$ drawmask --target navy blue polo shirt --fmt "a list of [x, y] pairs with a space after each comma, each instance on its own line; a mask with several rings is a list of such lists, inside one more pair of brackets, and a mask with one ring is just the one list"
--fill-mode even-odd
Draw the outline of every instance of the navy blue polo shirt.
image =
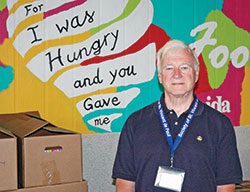
[[[242, 182], [242, 172], [240, 162], [236, 145], [236, 141], [234, 129], [229, 119], [221, 113], [199, 101], [198, 107], [191, 123], [181, 143], [175, 152], [174, 167], [185, 170], [186, 174], [181, 192], [216, 192], [217, 185], [233, 184]], [[119, 178], [135, 182], [135, 188], [136, 192], [172, 192], [170, 190], [154, 187], [154, 184], [157, 172], [159, 166], [170, 166], [170, 148], [167, 142], [157, 109], [157, 104], [156, 102], [132, 114], [127, 120], [121, 133], [116, 156], [114, 164], [112, 178]], [[163, 95], [160, 100], [167, 118], [172, 134], [175, 140], [177, 134], [185, 119], [190, 109], [185, 112], [178, 118], [175, 112], [166, 108]]]

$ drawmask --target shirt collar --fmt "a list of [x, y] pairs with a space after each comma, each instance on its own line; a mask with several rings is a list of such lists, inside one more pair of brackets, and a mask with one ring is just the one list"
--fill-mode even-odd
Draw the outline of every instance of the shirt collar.
[[[204, 109], [204, 103], [199, 100], [198, 103], [198, 107], [196, 111], [194, 116], [198, 116], [201, 115], [201, 114]], [[171, 110], [168, 109], [165, 103], [165, 94], [163, 93], [160, 99], [161, 104], [165, 113], [168, 114]], [[194, 99], [192, 102], [192, 103], [187, 111], [183, 112], [186, 113], [188, 113], [191, 109], [191, 107], [195, 101]], [[196, 97], [197, 97], [195, 94], [193, 95]]]

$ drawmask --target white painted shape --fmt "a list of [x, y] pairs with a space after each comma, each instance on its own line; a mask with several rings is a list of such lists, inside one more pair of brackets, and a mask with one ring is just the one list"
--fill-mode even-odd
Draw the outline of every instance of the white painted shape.
[[[10, 37], [12, 36], [16, 28], [21, 22], [25, 20], [31, 16], [35, 15], [52, 10], [64, 4], [75, 0], [41, 0], [39, 1], [33, 1], [35, 2], [25, 4], [21, 6], [12, 14], [8, 16], [6, 23], [9, 36]], [[41, 12], [36, 12], [29, 11], [27, 17], [26, 15], [26, 11], [27, 13], [25, 6], [29, 5], [32, 4], [32, 6], [28, 8], [34, 9], [32, 8], [35, 6], [39, 6], [37, 5], [43, 4], [43, 6], [41, 8]], [[13, 7], [12, 1], [8, 7], [8, 10]]]
[[[156, 68], [155, 66], [156, 52], [156, 48], [154, 42], [143, 49], [133, 54], [128, 55], [101, 63], [97, 65], [93, 64], [88, 66], [82, 66], [71, 69], [61, 74], [54, 82], [55, 86], [65, 93], [66, 96], [70, 98], [90, 93], [99, 90], [111, 87], [115, 87], [124, 86], [142, 83], [152, 80], [154, 76]], [[84, 81], [84, 79], [89, 78], [92, 82], [95, 77], [98, 78], [100, 83], [98, 83], [91, 85], [77, 88], [74, 86], [75, 82], [79, 80]], [[114, 82], [110, 70], [114, 75], [116, 70], [119, 75], [119, 70], [130, 68], [131, 70], [133, 65], [134, 73], [136, 75], [127, 75], [122, 78], [118, 75], [117, 74]], [[98, 73], [98, 69], [99, 71], [99, 76]]]
[[[40, 53], [36, 56], [26, 65], [29, 70], [42, 81], [44, 82], [48, 81], [50, 77], [58, 71], [62, 69], [67, 66], [81, 63], [82, 62], [95, 56], [93, 52], [88, 56], [83, 56], [83, 58], [70, 63], [66, 59], [66, 55], [69, 53], [77, 52], [84, 47], [85, 47], [89, 50], [94, 41], [100, 37], [104, 37], [107, 33], [119, 31], [119, 35], [115, 49], [112, 52], [111, 48], [113, 47], [114, 43], [109, 40], [110, 44], [103, 48], [98, 56], [106, 56], [112, 54], [118, 53], [125, 50], [133, 44], [145, 33], [152, 21], [153, 15], [153, 7], [151, 1], [147, 0], [142, 0], [133, 12], [125, 19], [115, 23], [96, 34], [83, 42], [71, 45], [67, 45], [63, 46], [50, 48]], [[45, 53], [51, 52], [55, 57], [59, 48], [61, 49], [61, 53], [64, 66], [62, 66], [59, 64], [53, 66], [54, 68], [52, 72], [50, 70], [48, 61], [45, 57]], [[42, 60], [46, 60], [42, 65], [40, 61], [44, 61]], [[146, 12], [149, 15], [145, 16]], [[107, 38], [112, 38], [111, 35]]]
[[[208, 58], [210, 59], [211, 63], [212, 66], [217, 69], [223, 67], [225, 64], [227, 60], [229, 55], [229, 51], [227, 47], [228, 46], [221, 45], [219, 46], [214, 49], [209, 53]], [[223, 58], [218, 62], [218, 56], [219, 58], [222, 54]]]
[[[231, 60], [234, 67], [237, 68], [242, 68], [240, 67], [246, 66], [244, 65], [248, 62], [249, 58], [249, 52], [248, 48], [244, 46], [239, 46], [241, 47], [236, 48], [230, 55]], [[241, 55], [243, 56], [242, 60], [238, 63], [238, 60], [240, 56]]]
[[[132, 88], [130, 89], [125, 91], [109, 94], [103, 94], [91, 96], [77, 103], [76, 106], [81, 115], [84, 116], [92, 112], [99, 110], [109, 109], [118, 108], [126, 108], [129, 103], [135, 98], [137, 97], [140, 92], [140, 89], [138, 88]], [[101, 108], [96, 108], [95, 105], [96, 102], [100, 102], [101, 100], [102, 104], [104, 99], [106, 103], [109, 101], [109, 103], [108, 105]], [[112, 102], [112, 100], [115, 96], [117, 98], [117, 102], [115, 102], [115, 106]]]
[[[117, 114], [108, 115], [104, 115], [97, 117], [94, 118], [88, 121], [89, 124], [97, 128], [98, 128], [111, 132], [111, 125], [113, 121], [114, 120], [122, 116], [122, 114], [121, 113], [117, 113]], [[96, 122], [98, 121], [99, 118], [101, 121], [102, 122], [104, 118], [108, 118], [110, 122], [107, 124], [104, 123], [99, 125], [98, 126], [98, 122], [96, 126]]]
[[[58, 39], [64, 37], [72, 35], [80, 34], [87, 31], [92, 28], [97, 27], [114, 19], [121, 15], [126, 5], [126, 0], [121, 1], [113, 0], [105, 0], [105, 5], [107, 6], [100, 7], [100, 4], [103, 4], [101, 0], [92, 0], [86, 2], [79, 6], [73, 8], [67, 11], [62, 12], [47, 18], [40, 22], [33, 24], [32, 26], [38, 25], [38, 28], [35, 30], [37, 38], [43, 39], [34, 43], [31, 43], [34, 39], [33, 31], [26, 29], [19, 33], [15, 40], [13, 44], [17, 51], [24, 57], [27, 51], [34, 46], [42, 43], [48, 40], [54, 39]], [[90, 15], [92, 15], [94, 11], [93, 20], [89, 22], [89, 17], [87, 17], [86, 21], [82, 27], [72, 28], [70, 23], [74, 17], [78, 16], [80, 24], [85, 18], [85, 13], [87, 10]], [[64, 26], [66, 26], [66, 20], [68, 20], [68, 28], [67, 32], [64, 30], [60, 33], [56, 25], [58, 25], [60, 29]], [[13, 23], [10, 23], [10, 26], [13, 26]]]
[[18, 0], [7, 0], [6, 5], [7, 3], [8, 10], [10, 10]]
[[206, 28], [206, 30], [202, 38], [189, 45], [192, 49], [195, 49], [195, 52], [198, 57], [202, 52], [205, 46], [208, 45], [215, 45], [217, 41], [215, 38], [211, 38], [212, 35], [217, 27], [217, 22], [213, 21], [210, 22], [207, 22], [197, 26], [197, 27], [190, 32], [190, 34], [193, 38], [198, 32], [205, 30]]

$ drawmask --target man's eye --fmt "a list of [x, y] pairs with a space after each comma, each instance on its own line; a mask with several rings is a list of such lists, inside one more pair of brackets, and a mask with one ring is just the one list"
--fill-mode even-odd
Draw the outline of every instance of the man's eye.
[[174, 68], [172, 66], [168, 66], [167, 65], [166, 70], [172, 70]]
[[188, 70], [190, 67], [187, 65], [183, 65], [185, 66], [181, 66], [181, 70]]

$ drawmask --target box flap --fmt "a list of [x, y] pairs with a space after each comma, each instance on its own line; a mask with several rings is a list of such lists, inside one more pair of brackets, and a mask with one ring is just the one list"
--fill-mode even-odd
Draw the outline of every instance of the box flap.
[[31, 111], [29, 112], [16, 113], [4, 114], [0, 114], [0, 124], [5, 122], [19, 118], [20, 119], [26, 119], [30, 117], [28, 116], [32, 117], [41, 118], [39, 112], [37, 111]]
[[38, 119], [26, 116], [26, 118], [25, 120], [21, 118], [21, 119], [19, 118], [2, 123], [1, 126], [9, 130], [16, 135], [20, 137], [24, 137], [29, 135], [43, 127], [48, 124], [50, 124], [46, 121], [45, 121]]
[[18, 118], [19, 119], [27, 119], [28, 117], [27, 115], [20, 113], [17, 113], [13, 114], [0, 114], [0, 124], [1, 124], [8, 121], [13, 120]]
[[75, 132], [61, 128], [52, 126], [46, 126], [43, 128], [51, 132], [60, 133], [77, 134], [75, 133], [77, 132]]
[[5, 129], [1, 127], [0, 128], [0, 132], [1, 132], [11, 137], [16, 138], [16, 136], [10, 132], [10, 131]]
[[38, 111], [32, 111], [28, 112], [23, 113], [32, 117], [41, 118], [41, 117]]
[[16, 135], [17, 136], [22, 138], [34, 133], [35, 132], [42, 128], [50, 132], [57, 133], [75, 134], [77, 132], [75, 132], [61, 128], [56, 127], [51, 124], [48, 122], [42, 119], [37, 111], [33, 111], [29, 112], [20, 113], [12, 114], [1, 114], [0, 117], [0, 126], [10, 131]]

